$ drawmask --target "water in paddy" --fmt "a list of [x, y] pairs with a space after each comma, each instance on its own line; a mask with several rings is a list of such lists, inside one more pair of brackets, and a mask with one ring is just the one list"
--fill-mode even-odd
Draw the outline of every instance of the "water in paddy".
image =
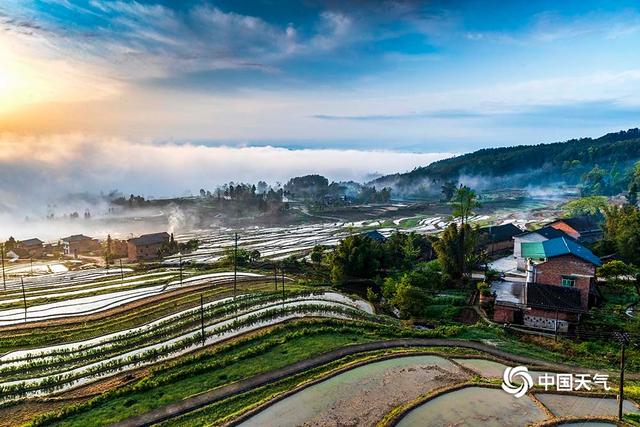
[[507, 366], [501, 363], [489, 360], [483, 359], [477, 358], [479, 359], [453, 359], [458, 363], [463, 366], [476, 372], [482, 376], [487, 378], [494, 377], [502, 377], [504, 371]]
[[616, 425], [617, 424], [602, 422], [592, 422], [586, 421], [584, 422], [568, 423], [558, 424], [558, 427], [611, 427], [611, 426], [615, 427]]
[[[617, 400], [614, 398], [603, 398], [585, 397], [544, 393], [540, 393], [535, 395], [548, 409], [558, 417], [571, 416], [579, 417], [600, 416], [617, 416]], [[626, 413], [640, 413], [637, 407], [631, 401], [625, 401], [623, 405], [623, 411]]]
[[495, 427], [523, 425], [542, 421], [547, 418], [546, 413], [540, 408], [527, 396], [518, 399], [500, 389], [476, 387], [469, 387], [442, 395], [431, 400], [411, 411], [398, 423], [398, 427], [449, 426], [472, 426]]
[[[507, 365], [497, 362], [484, 359], [477, 358], [473, 359], [452, 359], [461, 365], [476, 372], [480, 375], [486, 378], [502, 378], [505, 369]], [[529, 373], [537, 384], [539, 376], [545, 374], [545, 372], [532, 370], [534, 371], [529, 371]], [[520, 382], [520, 378], [514, 379], [514, 383], [519, 384]]]
[[443, 358], [435, 356], [411, 356], [385, 360], [368, 364], [348, 371], [302, 390], [272, 405], [245, 421], [242, 426], [258, 426], [263, 427], [313, 425], [374, 425], [391, 409], [435, 388], [449, 384], [463, 381], [467, 378], [456, 365]]

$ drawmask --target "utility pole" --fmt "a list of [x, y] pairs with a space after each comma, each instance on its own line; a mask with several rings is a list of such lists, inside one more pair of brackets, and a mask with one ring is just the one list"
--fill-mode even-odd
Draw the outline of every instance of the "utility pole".
[[284, 264], [281, 268], [282, 278], [282, 283], [283, 301], [283, 305], [284, 307], [285, 297], [285, 279], [284, 268]]
[[618, 420], [622, 422], [623, 414], [624, 392], [624, 381], [625, 359], [625, 347], [630, 342], [630, 338], [628, 333], [619, 333], [617, 332], [613, 334], [619, 341], [621, 345], [620, 375], [619, 380], [618, 410]]
[[1, 259], [2, 268], [3, 288], [5, 292], [6, 290], [6, 284], [5, 269], [5, 265], [4, 258], [5, 246], [3, 242], [1, 245], [0, 243], [1, 249], [0, 255]]
[[205, 344], [205, 339], [204, 318], [204, 310], [203, 295], [201, 292], [200, 299], [200, 315], [201, 325], [202, 343], [203, 348]]
[[235, 236], [234, 257], [234, 285], [233, 292], [234, 302], [236, 298], [237, 286], [237, 266], [238, 246], [238, 234], [236, 231]]
[[558, 307], [556, 307], [555, 314], [555, 336], [554, 338], [556, 343], [558, 340], [558, 317], [559, 313], [558, 311]]
[[277, 268], [277, 264], [274, 262], [273, 266], [274, 270], [274, 277], [275, 291], [279, 290], [278, 289], [278, 285]]
[[23, 279], [21, 276], [21, 285], [23, 298], [24, 308], [24, 318], [26, 324], [27, 318], [27, 306], [25, 290], [24, 285]]

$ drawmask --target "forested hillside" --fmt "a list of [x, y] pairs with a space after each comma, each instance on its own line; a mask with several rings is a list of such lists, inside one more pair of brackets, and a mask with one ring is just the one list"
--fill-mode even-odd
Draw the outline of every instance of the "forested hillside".
[[584, 138], [555, 143], [484, 149], [456, 157], [435, 162], [407, 173], [390, 175], [379, 178], [371, 183], [377, 187], [389, 186], [393, 188], [395, 195], [435, 195], [441, 193], [441, 186], [447, 183], [462, 183], [471, 185], [478, 189], [486, 189], [506, 187], [521, 187], [545, 185], [554, 183], [583, 184], [585, 193], [611, 194], [627, 190], [633, 164], [640, 159], [640, 129], [634, 129], [608, 134], [596, 139]]

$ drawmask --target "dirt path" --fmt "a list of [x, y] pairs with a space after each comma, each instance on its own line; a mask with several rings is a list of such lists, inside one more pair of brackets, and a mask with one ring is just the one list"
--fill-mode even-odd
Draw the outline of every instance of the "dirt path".
[[[147, 426], [167, 420], [187, 413], [233, 395], [245, 392], [331, 362], [346, 356], [362, 352], [380, 350], [401, 347], [458, 347], [471, 349], [483, 352], [504, 360], [531, 367], [537, 367], [554, 371], [558, 370], [576, 373], [585, 372], [584, 368], [561, 364], [551, 363], [528, 357], [514, 355], [479, 342], [450, 339], [396, 339], [362, 344], [345, 347], [269, 372], [251, 377], [153, 410], [149, 412], [123, 421], [114, 425], [114, 427], [132, 427]], [[627, 379], [635, 379], [640, 378], [639, 374], [628, 374]]]

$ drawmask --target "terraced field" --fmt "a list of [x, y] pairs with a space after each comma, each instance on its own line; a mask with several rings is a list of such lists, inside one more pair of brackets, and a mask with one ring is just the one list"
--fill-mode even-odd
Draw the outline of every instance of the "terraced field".
[[[180, 280], [180, 271], [168, 268], [141, 273], [125, 270], [70, 272], [31, 277], [25, 283], [24, 293], [17, 280], [8, 281], [7, 291], [0, 292], [0, 351], [5, 352], [0, 355], [0, 414], [5, 405], [26, 405], [50, 395], [73, 395], [78, 390], [96, 388], [90, 384], [97, 383], [99, 389], [111, 389], [109, 377], [121, 377], [129, 371], [138, 372], [148, 366], [182, 359], [190, 354], [243, 335], [288, 321], [304, 318], [375, 319], [371, 306], [366, 302], [324, 289], [304, 289], [289, 278], [281, 278], [276, 289], [273, 277], [251, 272], [237, 272], [237, 295], [234, 291], [234, 273], [227, 271], [203, 272], [185, 269]], [[281, 280], [289, 281], [284, 288]]]
[[[303, 254], [311, 250], [315, 245], [334, 246], [343, 238], [350, 234], [375, 229], [388, 236], [394, 231], [400, 229], [407, 232], [436, 233], [441, 231], [453, 220], [445, 215], [414, 215], [416, 216], [393, 219], [367, 220], [347, 222], [335, 222], [299, 226], [261, 228], [245, 228], [239, 235], [239, 245], [246, 250], [258, 250], [263, 258], [279, 260], [294, 254]], [[197, 250], [181, 257], [183, 261], [193, 261], [199, 263], [212, 263], [222, 258], [226, 250], [235, 244], [233, 229], [221, 227], [215, 229], [199, 230], [175, 236], [178, 240], [198, 239], [201, 244]], [[518, 209], [511, 209], [491, 215], [475, 215], [468, 220], [482, 226], [490, 219], [494, 221], [513, 222], [523, 227], [527, 223], [527, 219], [519, 219], [514, 216]], [[166, 265], [178, 265], [179, 256], [172, 256], [165, 260]]]

